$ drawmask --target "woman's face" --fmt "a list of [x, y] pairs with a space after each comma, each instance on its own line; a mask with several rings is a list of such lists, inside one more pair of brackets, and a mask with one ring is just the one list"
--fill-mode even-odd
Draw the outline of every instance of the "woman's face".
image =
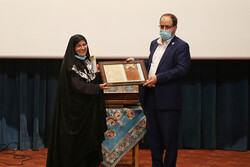
[[85, 56], [87, 52], [87, 45], [85, 41], [83, 40], [79, 42], [75, 47], [75, 51], [77, 54], [77, 55], [81, 56]]

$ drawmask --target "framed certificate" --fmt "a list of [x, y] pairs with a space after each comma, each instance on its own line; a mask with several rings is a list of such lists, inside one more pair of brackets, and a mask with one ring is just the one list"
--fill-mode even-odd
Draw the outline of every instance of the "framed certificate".
[[145, 83], [146, 80], [148, 79], [146, 70], [145, 65], [143, 60], [137, 60], [133, 61], [128, 61], [130, 62], [122, 61], [110, 61], [100, 62], [98, 63], [100, 68], [101, 75], [104, 83], [107, 83], [107, 85], [115, 85], [113, 86], [120, 85], [137, 85]]

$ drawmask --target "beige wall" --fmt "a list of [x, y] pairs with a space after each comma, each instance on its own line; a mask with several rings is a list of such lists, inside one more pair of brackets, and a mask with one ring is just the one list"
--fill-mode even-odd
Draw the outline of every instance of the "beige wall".
[[122, 58], [131, 57], [146, 58], [149, 53], [149, 45], [151, 41], [159, 36], [159, 18], [163, 13], [170, 12], [175, 13], [179, 20], [177, 35], [186, 41], [190, 44], [191, 54], [193, 59], [200, 59], [241, 58], [246, 59], [250, 58], [250, 14], [249, 10], [250, 0], [153, 0], [0, 0], [0, 57], [31, 58], [62, 58], [64, 54], [70, 36], [79, 33], [85, 36], [88, 40], [91, 54], [99, 58]]

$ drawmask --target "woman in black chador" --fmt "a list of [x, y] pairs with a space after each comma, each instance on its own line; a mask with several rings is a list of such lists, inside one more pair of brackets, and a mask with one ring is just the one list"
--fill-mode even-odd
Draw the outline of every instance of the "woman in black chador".
[[106, 114], [104, 100], [103, 89], [109, 88], [105, 84], [101, 84], [102, 82], [100, 72], [94, 73], [90, 57], [89, 50], [86, 39], [81, 35], [75, 35], [70, 38], [62, 64], [58, 80], [52, 124], [50, 131], [47, 162], [47, 167], [97, 167], [102, 160], [101, 144], [104, 139], [104, 134], [107, 128], [106, 123]]

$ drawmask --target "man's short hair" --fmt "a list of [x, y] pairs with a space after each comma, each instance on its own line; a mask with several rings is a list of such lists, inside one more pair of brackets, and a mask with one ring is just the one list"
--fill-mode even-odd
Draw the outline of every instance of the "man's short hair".
[[165, 16], [169, 16], [172, 20], [173, 27], [174, 26], [176, 26], [178, 21], [177, 22], [177, 17], [174, 15], [170, 13], [165, 13], [167, 14], [163, 14], [160, 18], [160, 20], [161, 22], [161, 18]]

